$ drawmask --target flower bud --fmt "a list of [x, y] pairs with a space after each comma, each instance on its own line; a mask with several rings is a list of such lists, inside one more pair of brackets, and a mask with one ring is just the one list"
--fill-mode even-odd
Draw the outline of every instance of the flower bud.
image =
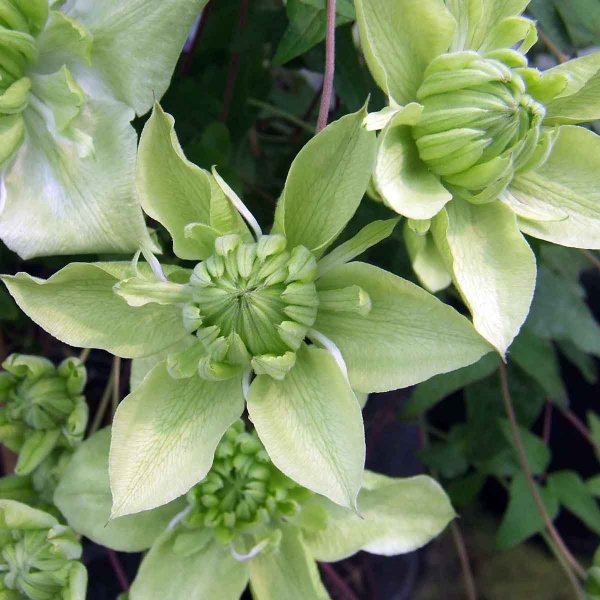
[[[239, 555], [258, 549], [262, 551], [276, 547], [281, 536], [280, 527], [282, 521], [295, 521], [300, 519], [306, 502], [313, 494], [288, 478], [274, 467], [255, 432], [247, 432], [242, 421], [238, 421], [229, 428], [216, 450], [213, 466], [207, 476], [187, 493], [189, 506], [180, 522], [178, 536], [175, 546], [183, 554], [188, 554], [204, 546], [213, 536], [222, 543], [229, 546]], [[326, 516], [319, 520], [324, 524]], [[212, 533], [208, 537], [206, 530]]]
[[513, 177], [534, 153], [541, 137], [541, 126], [546, 109], [528, 93], [522, 68], [511, 68], [500, 59], [483, 57], [475, 52], [458, 52], [439, 56], [426, 69], [423, 82], [416, 95], [423, 106], [421, 118], [412, 131], [420, 157], [451, 191], [475, 203], [492, 201], [507, 187]]
[[84, 567], [78, 560], [81, 556], [82, 548], [74, 531], [68, 527], [60, 524], [52, 515], [12, 500], [0, 500], [0, 597], [18, 598], [36, 600], [53, 600], [57, 598], [68, 598], [72, 600], [84, 600], [87, 581], [87, 574]]
[[0, 439], [12, 450], [20, 454], [16, 472], [21, 475], [31, 473], [56, 448], [71, 448], [82, 439], [88, 419], [88, 408], [84, 397], [81, 393], [86, 383], [86, 373], [84, 365], [76, 358], [67, 358], [56, 369], [50, 361], [39, 357], [13, 354], [2, 365], [5, 371], [0, 378], [0, 399], [3, 403], [0, 409]]

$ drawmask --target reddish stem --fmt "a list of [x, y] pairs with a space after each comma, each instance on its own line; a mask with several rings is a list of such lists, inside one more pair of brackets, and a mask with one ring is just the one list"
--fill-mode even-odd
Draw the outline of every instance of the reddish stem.
[[340, 600], [358, 600], [357, 596], [353, 592], [331, 564], [322, 561], [319, 565], [325, 576], [340, 595]]
[[582, 436], [590, 445], [595, 451], [600, 452], [600, 448], [593, 438], [589, 430], [579, 418], [570, 410], [566, 408], [559, 407], [561, 413]]
[[542, 436], [545, 444], [547, 445], [550, 439], [552, 424], [552, 406], [551, 402], [547, 401], [545, 406], [543, 426], [543, 431]]
[[107, 549], [109, 560], [121, 587], [125, 591], [129, 591], [129, 584], [127, 576], [122, 566], [117, 554], [114, 550]]
[[335, 28], [336, 6], [336, 0], [328, 0], [327, 5], [327, 22], [326, 45], [326, 59], [323, 89], [317, 126], [317, 132], [321, 131], [327, 124], [333, 89], [333, 85], [335, 66]]
[[212, 8], [212, 3], [209, 3], [203, 10], [200, 18], [200, 22], [196, 31], [194, 38], [181, 67], [181, 75], [187, 75], [191, 67], [197, 48], [206, 28], [206, 23]]

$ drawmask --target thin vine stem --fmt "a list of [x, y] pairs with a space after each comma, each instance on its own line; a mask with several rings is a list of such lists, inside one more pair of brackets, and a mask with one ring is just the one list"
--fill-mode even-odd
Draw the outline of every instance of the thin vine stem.
[[279, 117], [288, 121], [296, 126], [313, 135], [315, 134], [315, 128], [301, 119], [277, 107], [254, 98], [250, 98], [246, 101], [252, 106], [257, 107], [269, 112], [274, 116]]
[[541, 535], [544, 541], [560, 565], [568, 579], [575, 594], [575, 598], [578, 600], [583, 600], [583, 592], [578, 580], [573, 571], [551, 537], [546, 531], [542, 531]]
[[581, 435], [595, 451], [600, 452], [600, 446], [594, 440], [590, 432], [583, 422], [570, 410], [559, 406], [559, 411], [563, 416]]
[[548, 49], [555, 57], [560, 63], [564, 63], [568, 61], [569, 57], [558, 48], [545, 33], [538, 29], [539, 36]]
[[325, 575], [335, 587], [338, 592], [339, 592], [341, 600], [358, 600], [358, 598], [350, 588], [345, 581], [337, 572], [333, 566], [325, 562], [320, 562], [319, 565]]
[[532, 495], [549, 534], [553, 540], [561, 554], [576, 574], [581, 578], [585, 578], [586, 572], [569, 550], [562, 539], [551, 520], [547, 512], [531, 471], [520, 435], [509, 389], [505, 364], [501, 363], [499, 369], [500, 379], [503, 399], [507, 415], [510, 423], [512, 435], [514, 441], [521, 466]]
[[317, 133], [325, 128], [327, 124], [333, 89], [333, 84], [335, 68], [335, 27], [336, 5], [336, 0], [327, 0], [327, 22], [326, 45], [326, 59], [323, 88], [317, 125]]
[[113, 371], [112, 386], [112, 415], [114, 416], [119, 404], [120, 398], [120, 387], [121, 365], [121, 357], [114, 357], [112, 371]]
[[450, 527], [453, 538], [461, 564], [465, 588], [467, 600], [477, 600], [478, 597], [475, 582], [465, 542], [459, 526], [454, 520]]
[[79, 356], [80, 361], [84, 364], [87, 360], [90, 354], [91, 350], [91, 348], [84, 348], [81, 352]]
[[108, 554], [109, 560], [121, 587], [125, 592], [129, 591], [129, 581], [116, 552], [112, 549], [108, 549]]
[[89, 436], [93, 435], [97, 431], [101, 424], [105, 414], [112, 394], [113, 385], [113, 371], [111, 370], [104, 390], [90, 428]]
[[600, 270], [600, 259], [597, 258], [594, 253], [586, 249], [580, 249], [580, 251], [596, 268]]

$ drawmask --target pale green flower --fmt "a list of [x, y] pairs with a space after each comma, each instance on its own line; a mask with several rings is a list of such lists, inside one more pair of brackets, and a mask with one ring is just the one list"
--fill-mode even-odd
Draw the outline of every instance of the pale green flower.
[[5, 372], [0, 372], [0, 441], [20, 456], [15, 469], [16, 475], [28, 475], [39, 467], [56, 449], [57, 452], [43, 473], [39, 473], [38, 477], [44, 480], [51, 476], [51, 471], [61, 463], [60, 455], [62, 450], [71, 450], [82, 440], [88, 420], [88, 406], [82, 393], [86, 382], [86, 368], [78, 358], [67, 358], [56, 368], [51, 361], [41, 357], [13, 354], [1, 364]]
[[306, 145], [293, 162], [269, 236], [265, 234], [239, 198], [217, 174], [212, 176], [185, 160], [173, 130], [173, 120], [157, 106], [142, 135], [138, 163], [138, 184], [144, 210], [171, 233], [177, 256], [197, 263], [193, 269], [159, 264], [155, 257], [146, 252], [148, 263], [71, 264], [45, 282], [23, 274], [3, 278], [21, 308], [56, 337], [73, 345], [106, 349], [120, 356], [140, 358], [133, 364], [133, 390], [115, 413], [110, 465], [114, 517], [158, 507], [184, 494], [210, 470], [215, 449], [227, 428], [247, 409], [259, 436], [275, 466], [295, 482], [344, 506], [354, 507], [361, 484], [365, 452], [362, 416], [357, 395], [412, 385], [440, 373], [472, 363], [492, 349], [465, 318], [418, 287], [384, 270], [351, 260], [392, 232], [397, 220], [371, 223], [353, 238], [324, 255], [357, 209], [369, 181], [376, 135], [363, 129], [364, 109], [333, 123]]
[[[387, 556], [410, 552], [424, 545], [441, 533], [455, 514], [445, 493], [435, 481], [425, 475], [401, 480], [366, 471], [359, 497], [361, 516], [303, 488], [286, 477], [273, 465], [255, 432], [249, 432], [239, 420], [229, 428], [216, 448], [214, 464], [206, 476], [183, 497], [168, 505], [173, 515], [169, 521], [165, 520], [165, 507], [113, 520], [108, 533], [104, 526], [111, 508], [107, 472], [110, 436], [108, 430], [99, 431], [78, 449], [57, 490], [56, 501], [71, 525], [92, 540], [117, 550], [149, 549], [130, 590], [130, 600], [213, 598], [221, 600], [238, 600], [248, 584], [254, 600], [324, 600], [330, 598], [320, 580], [315, 561], [339, 561], [361, 550]], [[140, 534], [143, 524], [154, 532], [141, 543]], [[80, 503], [82, 493], [91, 499], [86, 510]], [[100, 482], [90, 495], [90, 481]]]
[[576, 124], [600, 118], [600, 52], [592, 54], [542, 72], [529, 67], [525, 54], [538, 38], [534, 23], [521, 15], [529, 1], [479, 0], [358, 0], [357, 11], [363, 49], [373, 77], [389, 97], [389, 107], [366, 118], [369, 127], [381, 131], [371, 191], [395, 211], [408, 218], [404, 233], [416, 273], [427, 288], [435, 292], [454, 282], [471, 311], [476, 329], [504, 355], [526, 318], [535, 287], [536, 271], [535, 257], [522, 233], [562, 245], [580, 248], [600, 248], [600, 137]]
[[87, 574], [85, 567], [78, 561], [81, 557], [82, 549], [74, 531], [68, 527], [59, 524], [55, 517], [21, 503], [10, 500], [0, 500], [0, 597], [13, 600], [86, 600]]
[[136, 135], [130, 123], [134, 116], [146, 113], [155, 99], [164, 93], [189, 29], [206, 0], [66, 0], [0, 0], [0, 239], [25, 258], [41, 255], [86, 252], [132, 252], [141, 245], [152, 246], [135, 193], [134, 183]]

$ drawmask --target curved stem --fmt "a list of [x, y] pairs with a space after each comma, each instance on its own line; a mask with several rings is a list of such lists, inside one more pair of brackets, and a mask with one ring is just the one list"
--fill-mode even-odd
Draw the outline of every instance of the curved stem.
[[113, 372], [111, 369], [103, 394], [99, 403], [91, 425], [88, 437], [92, 435], [97, 431], [101, 424], [107, 409], [109, 401], [110, 400], [113, 387]]
[[559, 410], [566, 420], [568, 420], [571, 424], [582, 436], [596, 452], [600, 452], [600, 447], [594, 440], [589, 430], [579, 418], [570, 410], [559, 406]]
[[112, 402], [112, 412], [113, 418], [118, 406], [120, 399], [120, 382], [121, 362], [121, 358], [115, 356], [113, 360]]
[[557, 548], [575, 573], [582, 579], [586, 577], [586, 572], [566, 546], [559, 533], [554, 526], [546, 509], [535, 482], [530, 468], [527, 459], [523, 443], [521, 439], [508, 385], [506, 369], [505, 365], [501, 362], [499, 370], [502, 393], [506, 411], [510, 424], [513, 438], [521, 466], [532, 495], [549, 534], [552, 538]]
[[555, 543], [547, 532], [543, 531], [541, 535], [544, 541], [561, 566], [567, 577], [572, 587], [577, 600], [583, 600], [583, 593], [580, 585], [575, 575], [564, 557], [557, 548]]
[[125, 591], [129, 591], [129, 583], [125, 572], [121, 564], [116, 552], [114, 550], [108, 549], [108, 554], [109, 560], [121, 587]]
[[320, 562], [319, 565], [322, 571], [339, 593], [340, 600], [358, 600], [357, 597], [344, 580], [337, 572], [333, 566], [325, 562]]
[[91, 348], [84, 348], [81, 352], [79, 356], [79, 360], [80, 359], [82, 363], [85, 363], [87, 360], [90, 354], [91, 350]]
[[459, 557], [462, 569], [467, 600], [477, 600], [477, 592], [474, 578], [469, 558], [462, 534], [456, 522], [454, 520], [451, 524], [451, 530], [453, 538]]
[[598, 259], [594, 253], [588, 250], [584, 249], [580, 249], [580, 251], [596, 268], [600, 270], [600, 259]]
[[327, 22], [326, 45], [326, 60], [323, 89], [317, 126], [317, 132], [320, 132], [327, 124], [332, 95], [335, 66], [335, 28], [336, 6], [336, 0], [327, 0]]

